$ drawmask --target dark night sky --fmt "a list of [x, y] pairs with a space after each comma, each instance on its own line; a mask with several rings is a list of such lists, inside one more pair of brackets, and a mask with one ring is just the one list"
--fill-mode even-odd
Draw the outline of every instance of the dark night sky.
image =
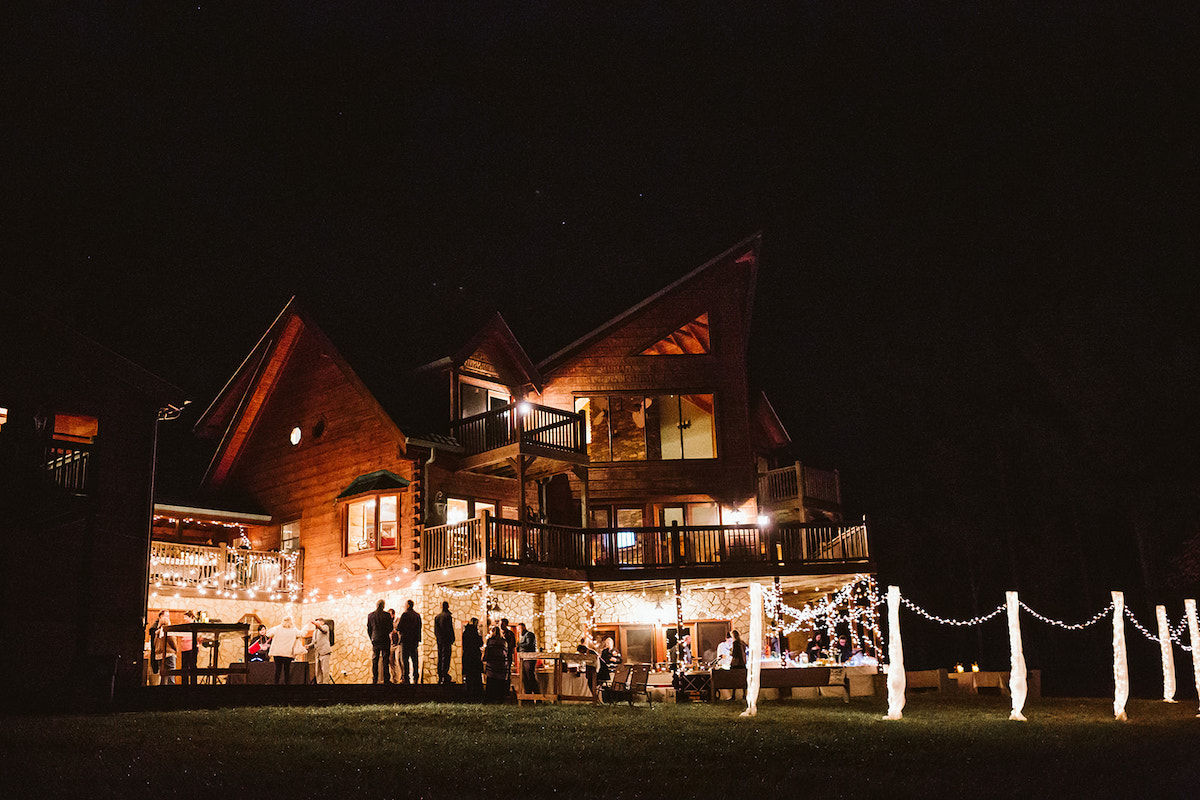
[[[53, 3], [7, 21], [0, 39], [5, 80], [3, 244], [8, 286], [188, 391], [202, 407], [293, 293], [318, 299], [348, 320], [359, 316], [410, 340], [462, 306], [498, 307], [536, 360], [758, 229], [765, 235], [756, 314], [755, 368], [806, 461], [841, 468], [853, 506], [899, 528], [881, 566], [906, 579], [927, 577], [912, 559], [936, 534], [914, 531], [914, 514], [946, 536], [982, 542], [1040, 519], [1053, 539], [1114, 486], [1171, 484], [1120, 504], [1114, 542], [1146, 504], [1180, 509], [1152, 569], [1166, 575], [1174, 548], [1194, 526], [1196, 472], [1197, 308], [1198, 131], [1200, 80], [1198, 15], [1191, 3], [1088, 3], [642, 3], [581, 11], [571, 3], [306, 3], [271, 11], [266, 4]], [[966, 566], [1046, 589], [1055, 581], [1011, 560], [1001, 569], [986, 545], [963, 547]], [[1083, 585], [1106, 587], [1102, 563], [1087, 563]]]

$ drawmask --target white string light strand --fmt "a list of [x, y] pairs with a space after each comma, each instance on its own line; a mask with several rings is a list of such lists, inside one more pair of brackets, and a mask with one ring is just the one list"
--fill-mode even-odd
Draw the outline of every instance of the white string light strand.
[[1088, 620], [1084, 622], [1071, 624], [1049, 618], [1037, 612], [1028, 606], [1024, 601], [1020, 601], [1021, 608], [1038, 620], [1057, 627], [1068, 630], [1081, 630], [1096, 624], [1108, 616], [1109, 616], [1113, 609], [1113, 603], [1111, 602]]
[[1006, 608], [1004, 603], [999, 604], [994, 610], [989, 613], [966, 620], [957, 620], [945, 618], [935, 615], [918, 606], [902, 595], [901, 604], [918, 614], [930, 620], [941, 624], [962, 627], [969, 627], [978, 625], [997, 617], [1005, 612]]

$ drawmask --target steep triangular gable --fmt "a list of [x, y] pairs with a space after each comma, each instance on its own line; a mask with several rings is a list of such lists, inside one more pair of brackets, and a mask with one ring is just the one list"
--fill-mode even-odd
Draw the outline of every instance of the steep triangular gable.
[[537, 366], [543, 376], [547, 376], [560, 365], [594, 343], [603, 338], [649, 307], [711, 270], [737, 265], [748, 268], [747, 281], [745, 325], [744, 340], [748, 340], [750, 317], [762, 234], [755, 234], [722, 253], [658, 292], [642, 301], [540, 362]]
[[293, 297], [194, 426], [197, 435], [209, 437], [221, 434], [221, 440], [203, 480], [203, 485], [220, 486], [233, 470], [302, 336], [309, 335], [316, 338], [321, 348], [337, 365], [346, 378], [375, 411], [386, 427], [394, 433], [403, 448], [405, 439], [402, 433], [309, 315], [302, 310]]
[[541, 375], [500, 314], [496, 312], [470, 339], [448, 357], [421, 367], [420, 371], [442, 368], [461, 369], [492, 378], [505, 385], [514, 386], [531, 385], [540, 392], [542, 381]]
[[640, 351], [637, 355], [703, 355], [711, 352], [709, 316], [707, 311], [679, 327], [660, 340]]

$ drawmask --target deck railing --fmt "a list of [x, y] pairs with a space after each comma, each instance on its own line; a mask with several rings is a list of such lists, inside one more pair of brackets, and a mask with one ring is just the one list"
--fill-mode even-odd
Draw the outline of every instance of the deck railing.
[[534, 444], [547, 449], [582, 454], [586, 452], [582, 415], [554, 408], [524, 402], [512, 404], [450, 423], [452, 431], [468, 456], [518, 443]]
[[74, 493], [83, 494], [88, 491], [89, 466], [91, 446], [82, 444], [69, 445], [59, 442], [46, 446], [43, 461], [46, 473], [53, 484]]
[[471, 564], [486, 559], [497, 563], [578, 569], [599, 568], [631, 568], [652, 569], [746, 563], [777, 565], [865, 562], [870, 559], [865, 522], [854, 525], [781, 524], [763, 528], [754, 525], [682, 526], [621, 529], [586, 529], [537, 523], [525, 524], [489, 516], [451, 525], [432, 527], [423, 531], [422, 568], [427, 571]]
[[156, 588], [180, 588], [209, 591], [248, 591], [272, 593], [295, 593], [302, 589], [302, 567], [303, 551], [297, 550], [288, 552], [249, 550], [220, 545], [216, 546], [196, 545], [155, 540], [151, 542], [150, 585]]
[[796, 500], [810, 499], [829, 504], [840, 505], [839, 472], [808, 467], [797, 462], [786, 467], [769, 471], [759, 475], [759, 502], [765, 504], [773, 504]]

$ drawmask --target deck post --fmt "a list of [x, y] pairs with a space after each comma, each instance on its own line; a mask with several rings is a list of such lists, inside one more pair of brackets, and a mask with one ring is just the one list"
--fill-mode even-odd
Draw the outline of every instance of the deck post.
[[516, 555], [518, 564], [523, 562], [525, 554], [525, 545], [528, 534], [528, 507], [526, 503], [526, 475], [525, 471], [526, 461], [524, 455], [518, 455], [516, 459], [516, 468], [519, 487], [519, 505], [520, 537], [519, 551]]
[[595, 607], [596, 609], [594, 584], [590, 579], [587, 583], [587, 590], [586, 594], [588, 611], [587, 616], [587, 639], [594, 644], [595, 640]]
[[[677, 576], [674, 581], [675, 604], [676, 616], [676, 640], [675, 671], [677, 677], [682, 674], [685, 668], [682, 662], [683, 647], [682, 646], [682, 639], [684, 634], [681, 589], [681, 580]], [[676, 689], [678, 690], [680, 686], [678, 679], [676, 682]], [[677, 535], [677, 522], [674, 527]]]

